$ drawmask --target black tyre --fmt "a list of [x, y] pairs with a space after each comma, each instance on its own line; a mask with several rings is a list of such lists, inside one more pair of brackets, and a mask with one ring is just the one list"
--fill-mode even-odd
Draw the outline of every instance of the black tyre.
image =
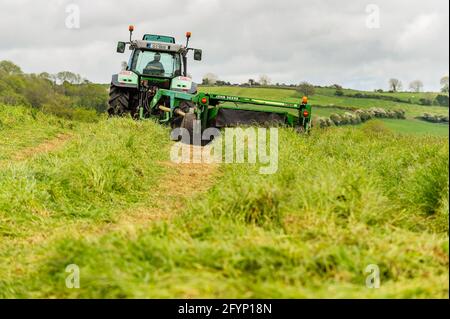
[[[194, 134], [198, 134], [198, 132], [195, 132], [194, 129], [194, 125], [197, 118], [195, 113], [186, 113], [182, 120], [181, 124], [181, 128], [183, 128], [187, 130], [189, 134], [189, 142], [190, 144], [194, 144]], [[195, 143], [198, 144], [200, 143]]]
[[[185, 113], [185, 116], [176, 115], [172, 122], [172, 128], [176, 128], [178, 127], [186, 129], [189, 134], [189, 139], [183, 138], [182, 140], [190, 144], [194, 144], [194, 134], [198, 134], [200, 133], [193, 130], [196, 128], [194, 124], [197, 119], [196, 115], [194, 112], [195, 104], [189, 101], [184, 101], [179, 104], [179, 109]], [[172, 140], [178, 141], [181, 140], [180, 135], [177, 139], [175, 136], [171, 136]], [[199, 144], [199, 142], [195, 144]]]
[[302, 134], [304, 134], [306, 130], [305, 129], [303, 126], [297, 126], [295, 129], [297, 133]]
[[111, 84], [108, 103], [109, 105], [107, 112], [108, 112], [109, 116], [123, 116], [129, 113], [131, 109], [130, 100], [130, 93], [127, 89], [120, 88]]
[[[187, 113], [189, 113], [194, 107], [195, 109], [195, 104], [189, 101], [182, 101], [179, 106], [179, 109], [184, 112]], [[172, 128], [174, 128], [181, 127], [184, 117], [176, 114], [174, 114], [174, 119], [173, 119], [171, 124]]]

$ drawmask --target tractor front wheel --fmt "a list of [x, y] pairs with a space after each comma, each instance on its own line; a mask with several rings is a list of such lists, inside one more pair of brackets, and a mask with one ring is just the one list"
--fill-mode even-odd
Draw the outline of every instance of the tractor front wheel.
[[190, 144], [194, 144], [195, 139], [194, 138], [194, 134], [198, 134], [194, 129], [195, 125], [195, 121], [197, 120], [196, 114], [194, 113], [186, 113], [182, 120], [181, 124], [181, 128], [182, 128], [186, 129], [189, 134], [189, 142]]

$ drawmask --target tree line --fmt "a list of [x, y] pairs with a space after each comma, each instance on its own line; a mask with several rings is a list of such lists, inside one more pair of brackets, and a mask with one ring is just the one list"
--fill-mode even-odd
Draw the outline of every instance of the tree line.
[[107, 89], [104, 85], [96, 84], [90, 82], [79, 75], [68, 71], [64, 71], [53, 74], [45, 72], [38, 74], [27, 74], [23, 72], [21, 68], [10, 61], [0, 61], [0, 103], [10, 105], [19, 105], [28, 106], [41, 109], [50, 113], [70, 118], [82, 114], [86, 115], [90, 112], [83, 112], [83, 110], [91, 110], [91, 113], [101, 112], [105, 111], [108, 93]]
[[[391, 78], [388, 82], [390, 92], [398, 92], [402, 91], [403, 87], [403, 85], [402, 81], [396, 78]], [[420, 80], [415, 80], [410, 82], [408, 87], [411, 92], [417, 92], [415, 93], [421, 92], [423, 91], [424, 85], [422, 81]], [[443, 76], [440, 80], [441, 89], [441, 93], [448, 94], [449, 92], [449, 77], [447, 76]]]

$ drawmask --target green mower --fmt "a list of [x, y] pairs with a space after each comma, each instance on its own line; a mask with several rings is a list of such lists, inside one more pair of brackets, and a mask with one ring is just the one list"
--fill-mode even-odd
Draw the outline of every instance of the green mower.
[[145, 34], [141, 40], [132, 40], [133, 26], [129, 26], [130, 38], [129, 42], [118, 42], [117, 53], [124, 53], [127, 45], [132, 52], [126, 68], [119, 73], [112, 76], [108, 112], [110, 116], [121, 116], [130, 114], [134, 119], [144, 119], [153, 118], [174, 128], [179, 127], [187, 129], [191, 134], [195, 123], [199, 123], [202, 131], [210, 127], [220, 128], [224, 127], [246, 125], [256, 125], [273, 126], [285, 125], [296, 127], [299, 132], [309, 132], [311, 125], [311, 108], [306, 97], [297, 103], [291, 103], [211, 93], [197, 92], [197, 86], [187, 74], [187, 54], [193, 50], [193, 59], [199, 62], [202, 58], [202, 50], [189, 47], [190, 32], [186, 33], [186, 46], [175, 43], [175, 38], [168, 36]]

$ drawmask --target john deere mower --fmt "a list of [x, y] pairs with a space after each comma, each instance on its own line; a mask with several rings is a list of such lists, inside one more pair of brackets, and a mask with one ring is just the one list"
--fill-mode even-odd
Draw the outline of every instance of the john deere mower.
[[129, 114], [136, 119], [146, 119], [153, 118], [172, 127], [183, 127], [191, 133], [195, 122], [200, 124], [202, 130], [211, 127], [221, 128], [230, 126], [249, 125], [262, 125], [266, 126], [285, 125], [296, 127], [299, 132], [308, 132], [311, 124], [311, 108], [306, 97], [297, 103], [291, 103], [203, 92], [197, 92], [197, 86], [187, 74], [187, 56], [191, 50], [195, 61], [202, 61], [202, 50], [188, 47], [191, 33], [186, 32], [186, 45], [175, 44], [175, 37], [150, 34], [144, 34], [142, 40], [133, 40], [132, 35], [135, 27], [129, 26], [130, 38], [128, 42], [118, 42], [117, 53], [124, 53], [127, 45], [132, 52], [126, 68], [119, 73], [112, 76], [108, 112], [110, 116], [120, 116]]

